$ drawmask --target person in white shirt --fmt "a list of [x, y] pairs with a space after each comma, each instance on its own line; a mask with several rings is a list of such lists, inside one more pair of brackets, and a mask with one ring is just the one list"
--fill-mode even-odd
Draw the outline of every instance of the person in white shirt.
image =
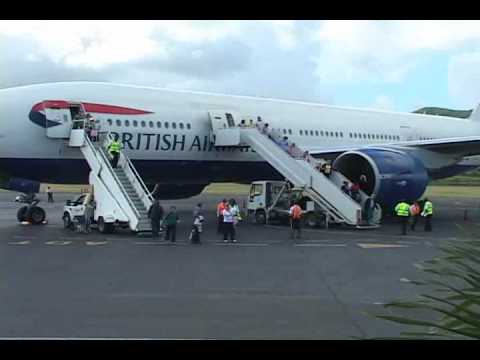
[[226, 203], [225, 208], [223, 211], [223, 226], [224, 242], [228, 242], [228, 238], [230, 237], [230, 240], [235, 243], [236, 241], [235, 237], [234, 218], [234, 210], [233, 212], [229, 203]]

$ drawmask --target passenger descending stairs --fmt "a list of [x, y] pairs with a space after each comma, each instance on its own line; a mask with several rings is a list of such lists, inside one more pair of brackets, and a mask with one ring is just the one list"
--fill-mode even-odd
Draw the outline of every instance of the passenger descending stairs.
[[91, 169], [102, 183], [99, 187], [104, 191], [108, 191], [111, 199], [109, 203], [113, 203], [117, 204], [129, 219], [129, 226], [131, 230], [138, 232], [151, 232], [151, 225], [148, 216], [148, 209], [153, 201], [153, 197], [145, 185], [142, 179], [129, 159], [122, 150], [120, 154], [118, 164], [116, 168], [112, 167], [109, 159], [109, 155], [106, 149], [112, 139], [110, 133], [103, 133], [99, 142], [92, 142], [86, 135], [84, 145], [81, 150]]
[[255, 128], [242, 128], [240, 131], [241, 142], [248, 145], [253, 149], [273, 167], [297, 187], [303, 187], [305, 191], [311, 198], [315, 202], [334, 219], [335, 222], [348, 224], [354, 226], [360, 226], [362, 220], [361, 211], [362, 207], [348, 195], [341, 191], [339, 187], [305, 160], [292, 157], [282, 149], [273, 141]]

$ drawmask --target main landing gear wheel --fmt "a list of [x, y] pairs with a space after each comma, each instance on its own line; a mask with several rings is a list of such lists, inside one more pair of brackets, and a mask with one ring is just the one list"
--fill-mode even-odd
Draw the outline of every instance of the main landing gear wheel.
[[17, 219], [20, 223], [26, 221], [27, 221], [28, 207], [29, 206], [22, 206], [17, 212]]
[[113, 232], [114, 230], [114, 224], [110, 223], [105, 223], [103, 217], [99, 217], [97, 222], [98, 228], [99, 231], [104, 234], [109, 234]]
[[42, 224], [45, 220], [46, 216], [45, 212], [42, 208], [37, 206], [30, 207], [29, 216], [27, 217], [27, 221], [30, 221], [32, 224], [37, 225]]

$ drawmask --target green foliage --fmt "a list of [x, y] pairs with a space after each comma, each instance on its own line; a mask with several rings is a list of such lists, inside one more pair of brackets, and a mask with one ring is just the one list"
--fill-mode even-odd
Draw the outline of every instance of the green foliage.
[[480, 243], [476, 241], [467, 241], [460, 244], [450, 243], [440, 248], [442, 255], [436, 258], [416, 265], [420, 271], [427, 275], [424, 280], [409, 282], [415, 286], [427, 286], [433, 289], [433, 294], [422, 293], [415, 299], [411, 301], [394, 301], [384, 305], [387, 310], [402, 310], [406, 312], [413, 310], [423, 310], [430, 314], [429, 319], [433, 318], [437, 320], [424, 320], [419, 318], [417, 313], [412, 316], [384, 315], [374, 314], [376, 318], [410, 326], [420, 328], [418, 331], [403, 332], [398, 339], [413, 338], [430, 339], [434, 338], [453, 339], [480, 339]]
[[468, 118], [471, 114], [473, 110], [455, 110], [443, 108], [433, 107], [425, 107], [414, 111], [414, 113], [417, 113], [431, 115], [435, 115], [451, 117], [464, 118]]

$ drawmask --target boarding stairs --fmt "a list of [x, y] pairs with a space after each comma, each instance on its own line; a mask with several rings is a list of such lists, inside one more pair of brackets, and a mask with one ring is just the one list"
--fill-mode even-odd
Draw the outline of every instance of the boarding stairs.
[[69, 147], [79, 147], [89, 165], [91, 170], [90, 177], [90, 184], [94, 184], [94, 195], [97, 200], [97, 206], [110, 206], [115, 214], [114, 217], [118, 219], [122, 219], [127, 222], [131, 230], [137, 232], [151, 232], [151, 225], [148, 216], [148, 210], [153, 201], [153, 197], [147, 188], [137, 171], [125, 152], [121, 151], [118, 162], [117, 167], [113, 168], [110, 162], [110, 156], [107, 150], [108, 146], [113, 139], [108, 132], [100, 133], [97, 141], [93, 142], [82, 128], [82, 130], [73, 130], [69, 142]]
[[358, 203], [340, 189], [345, 177], [337, 172], [328, 177], [316, 169], [317, 161], [309, 156], [304, 158], [302, 152], [297, 148], [297, 154], [290, 155], [276, 143], [272, 137], [272, 133], [264, 134], [255, 127], [243, 127], [235, 126], [235, 119], [237, 115], [222, 111], [210, 111], [209, 113], [212, 124], [212, 136], [215, 146], [249, 146], [296, 187], [300, 187], [329, 217], [334, 222], [359, 227], [364, 227], [362, 217], [362, 203], [368, 195], [362, 194], [363, 201]]

